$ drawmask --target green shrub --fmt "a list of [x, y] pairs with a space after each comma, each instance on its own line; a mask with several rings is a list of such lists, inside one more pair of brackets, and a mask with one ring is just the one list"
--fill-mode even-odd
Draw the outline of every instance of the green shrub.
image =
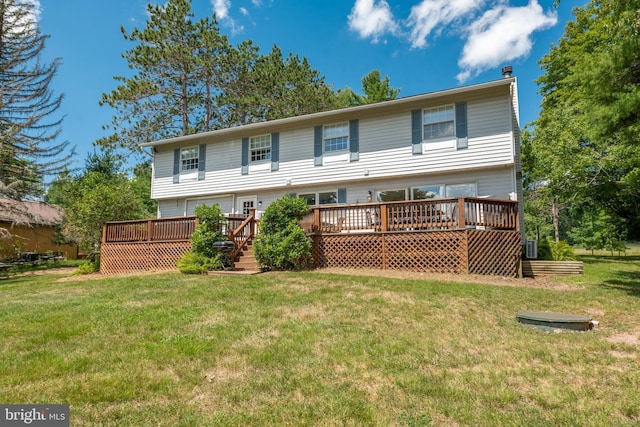
[[181, 273], [188, 274], [204, 274], [208, 271], [211, 261], [211, 259], [201, 254], [190, 251], [184, 254], [180, 259], [177, 264], [178, 269]]
[[301, 270], [309, 267], [312, 261], [311, 252], [311, 239], [307, 237], [303, 229], [295, 223], [291, 223], [283, 231], [272, 234], [260, 234], [254, 242], [254, 246], [256, 258], [261, 265], [270, 269], [277, 270]]
[[307, 203], [304, 199], [286, 195], [282, 198], [277, 200], [270, 204], [263, 214], [260, 223], [260, 232], [267, 234], [275, 234], [284, 230], [291, 223], [298, 223], [309, 210]]
[[210, 257], [190, 251], [185, 253], [177, 263], [178, 270], [182, 273], [187, 274], [204, 274], [208, 271], [219, 270], [223, 270], [231, 265], [228, 254], [220, 253], [216, 254], [214, 257]]
[[543, 260], [553, 260], [553, 257], [550, 244], [550, 240], [546, 238], [542, 238], [538, 243], [538, 259]]
[[185, 253], [177, 263], [178, 270], [185, 274], [203, 274], [210, 270], [221, 270], [232, 265], [228, 254], [221, 253], [214, 249], [213, 243], [228, 239], [221, 231], [226, 222], [226, 218], [222, 212], [218, 204], [210, 206], [204, 205], [200, 205], [195, 208], [194, 213], [198, 220], [198, 225], [191, 237], [192, 250]]
[[556, 261], [575, 260], [576, 258], [575, 253], [574, 255], [573, 248], [565, 241], [564, 240], [557, 242], [550, 242], [550, 246], [552, 255], [552, 259]]
[[90, 261], [79, 265], [77, 269], [76, 274], [82, 275], [87, 274], [91, 274], [96, 272], [99, 271], [99, 261]]
[[307, 268], [311, 265], [311, 239], [307, 237], [303, 229], [298, 225], [298, 221], [309, 211], [305, 200], [287, 195], [270, 204], [263, 214], [260, 224], [260, 231], [254, 242], [255, 255], [258, 262], [266, 269], [281, 270], [299, 270]]
[[194, 212], [198, 219], [198, 225], [191, 238], [192, 246], [192, 251], [210, 258], [214, 258], [218, 255], [217, 251], [213, 248], [213, 243], [228, 239], [225, 235], [221, 233], [222, 227], [225, 223], [226, 219], [218, 204], [210, 206], [202, 205], [196, 207]]

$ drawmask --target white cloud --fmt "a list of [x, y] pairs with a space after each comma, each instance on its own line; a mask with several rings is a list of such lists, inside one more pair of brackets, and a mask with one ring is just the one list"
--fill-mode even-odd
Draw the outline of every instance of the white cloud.
[[218, 19], [221, 20], [228, 18], [229, 10], [231, 6], [230, 0], [211, 0], [212, 5], [215, 13]]
[[[6, 17], [4, 17], [10, 21], [5, 22], [5, 32], [16, 34], [25, 31], [33, 30], [37, 25], [40, 19], [42, 11], [41, 5], [39, 0], [23, 0], [8, 5], [8, 13]], [[22, 8], [18, 9], [20, 4], [26, 5], [30, 6], [28, 11]]]
[[243, 16], [247, 16], [249, 15], [249, 11], [244, 7], [240, 7], [240, 11]]
[[380, 37], [387, 33], [395, 34], [398, 26], [394, 19], [390, 8], [388, 4], [385, 0], [356, 0], [356, 1], [348, 17], [349, 28], [358, 33], [361, 38], [371, 38], [374, 43], [377, 43]]
[[407, 23], [410, 28], [410, 39], [412, 47], [417, 48], [422, 48], [427, 46], [427, 37], [434, 31], [438, 34], [448, 25], [473, 13], [484, 5], [485, 0], [423, 0], [422, 2], [412, 7]]
[[[230, 28], [231, 34], [235, 35], [244, 32], [244, 26], [240, 25], [231, 17], [229, 13], [231, 6], [231, 0], [210, 0], [217, 18], [220, 23]], [[241, 7], [241, 12], [244, 13], [242, 9], [247, 10]]]
[[508, 7], [504, 5], [500, 5], [486, 12], [469, 27], [468, 37], [458, 64], [462, 71], [457, 76], [459, 82], [463, 82], [484, 70], [521, 57], [526, 57], [531, 51], [533, 44], [531, 36], [533, 32], [549, 28], [557, 24], [557, 15], [554, 11], [545, 13], [536, 0], [531, 0], [527, 6], [521, 7]]

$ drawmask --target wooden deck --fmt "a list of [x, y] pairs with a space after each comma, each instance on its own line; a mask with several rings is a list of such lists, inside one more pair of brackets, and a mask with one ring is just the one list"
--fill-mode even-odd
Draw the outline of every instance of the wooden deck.
[[366, 268], [437, 272], [468, 273], [516, 277], [519, 273], [521, 254], [521, 235], [519, 229], [518, 202], [480, 198], [450, 198], [414, 201], [314, 207], [302, 221], [302, 225], [313, 240], [313, 258], [316, 267]]
[[[301, 223], [313, 242], [312, 252], [315, 267], [374, 268], [419, 271], [487, 274], [515, 277], [519, 272], [521, 257], [521, 236], [519, 228], [518, 203], [512, 201], [465, 197], [414, 201], [321, 206], [313, 207]], [[107, 223], [104, 228], [101, 256], [101, 273], [110, 274], [126, 271], [176, 270], [176, 261], [192, 247], [189, 239], [197, 224], [196, 216]], [[257, 225], [254, 211], [248, 216], [230, 216], [224, 232], [236, 245], [236, 252], [256, 235]]]
[[[104, 274], [114, 274], [143, 271], [177, 271], [176, 264], [183, 254], [191, 249], [190, 237], [194, 232], [198, 222], [197, 217], [193, 216], [176, 217], [156, 219], [110, 222], [104, 224], [101, 248], [101, 260], [100, 271]], [[228, 239], [236, 243], [236, 248], [231, 254], [232, 260], [240, 248], [256, 234], [255, 210], [249, 217], [238, 215], [229, 215], [221, 232], [226, 235]]]

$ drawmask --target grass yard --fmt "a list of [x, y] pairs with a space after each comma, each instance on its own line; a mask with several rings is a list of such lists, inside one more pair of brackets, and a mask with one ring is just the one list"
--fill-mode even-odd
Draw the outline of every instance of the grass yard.
[[[585, 257], [585, 276], [542, 281], [495, 279], [495, 284], [436, 281], [423, 278], [398, 278], [339, 275], [324, 272], [276, 273], [240, 277], [163, 274], [88, 280], [82, 277], [51, 274], [14, 277], [0, 282], [0, 403], [66, 403], [71, 405], [71, 425], [163, 426], [226, 425], [418, 425], [531, 426], [631, 426], [640, 424], [640, 257], [612, 258]], [[553, 311], [589, 315], [601, 323], [594, 331], [550, 333], [520, 325], [514, 318], [517, 311]]]

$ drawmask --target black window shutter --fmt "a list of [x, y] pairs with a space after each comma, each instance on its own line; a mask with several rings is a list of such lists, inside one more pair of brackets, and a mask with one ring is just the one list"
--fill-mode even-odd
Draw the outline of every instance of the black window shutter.
[[456, 128], [457, 148], [458, 149], [468, 148], [468, 140], [467, 117], [467, 103], [465, 102], [455, 103]]
[[279, 171], [279, 134], [280, 133], [276, 132], [271, 134], [271, 171]]
[[201, 144], [199, 145], [198, 168], [198, 180], [204, 180], [205, 178], [206, 164], [206, 144]]
[[422, 142], [423, 138], [422, 119], [422, 109], [411, 110], [411, 134], [412, 150], [412, 154], [422, 154]]
[[249, 138], [242, 138], [242, 143], [241, 164], [242, 168], [241, 169], [241, 175], [245, 175], [249, 173], [249, 166], [248, 168], [249, 160]]
[[339, 188], [338, 191], [338, 203], [342, 204], [346, 204], [347, 202], [347, 189], [345, 188]]
[[350, 161], [359, 161], [359, 120], [355, 119], [356, 120], [350, 120], [349, 125], [349, 137], [350, 157]]
[[323, 126], [316, 126], [314, 129], [314, 166], [322, 166], [323, 160], [322, 156], [323, 156]]
[[173, 176], [173, 183], [179, 183], [180, 169], [180, 160], [181, 150], [178, 148], [174, 150]]

